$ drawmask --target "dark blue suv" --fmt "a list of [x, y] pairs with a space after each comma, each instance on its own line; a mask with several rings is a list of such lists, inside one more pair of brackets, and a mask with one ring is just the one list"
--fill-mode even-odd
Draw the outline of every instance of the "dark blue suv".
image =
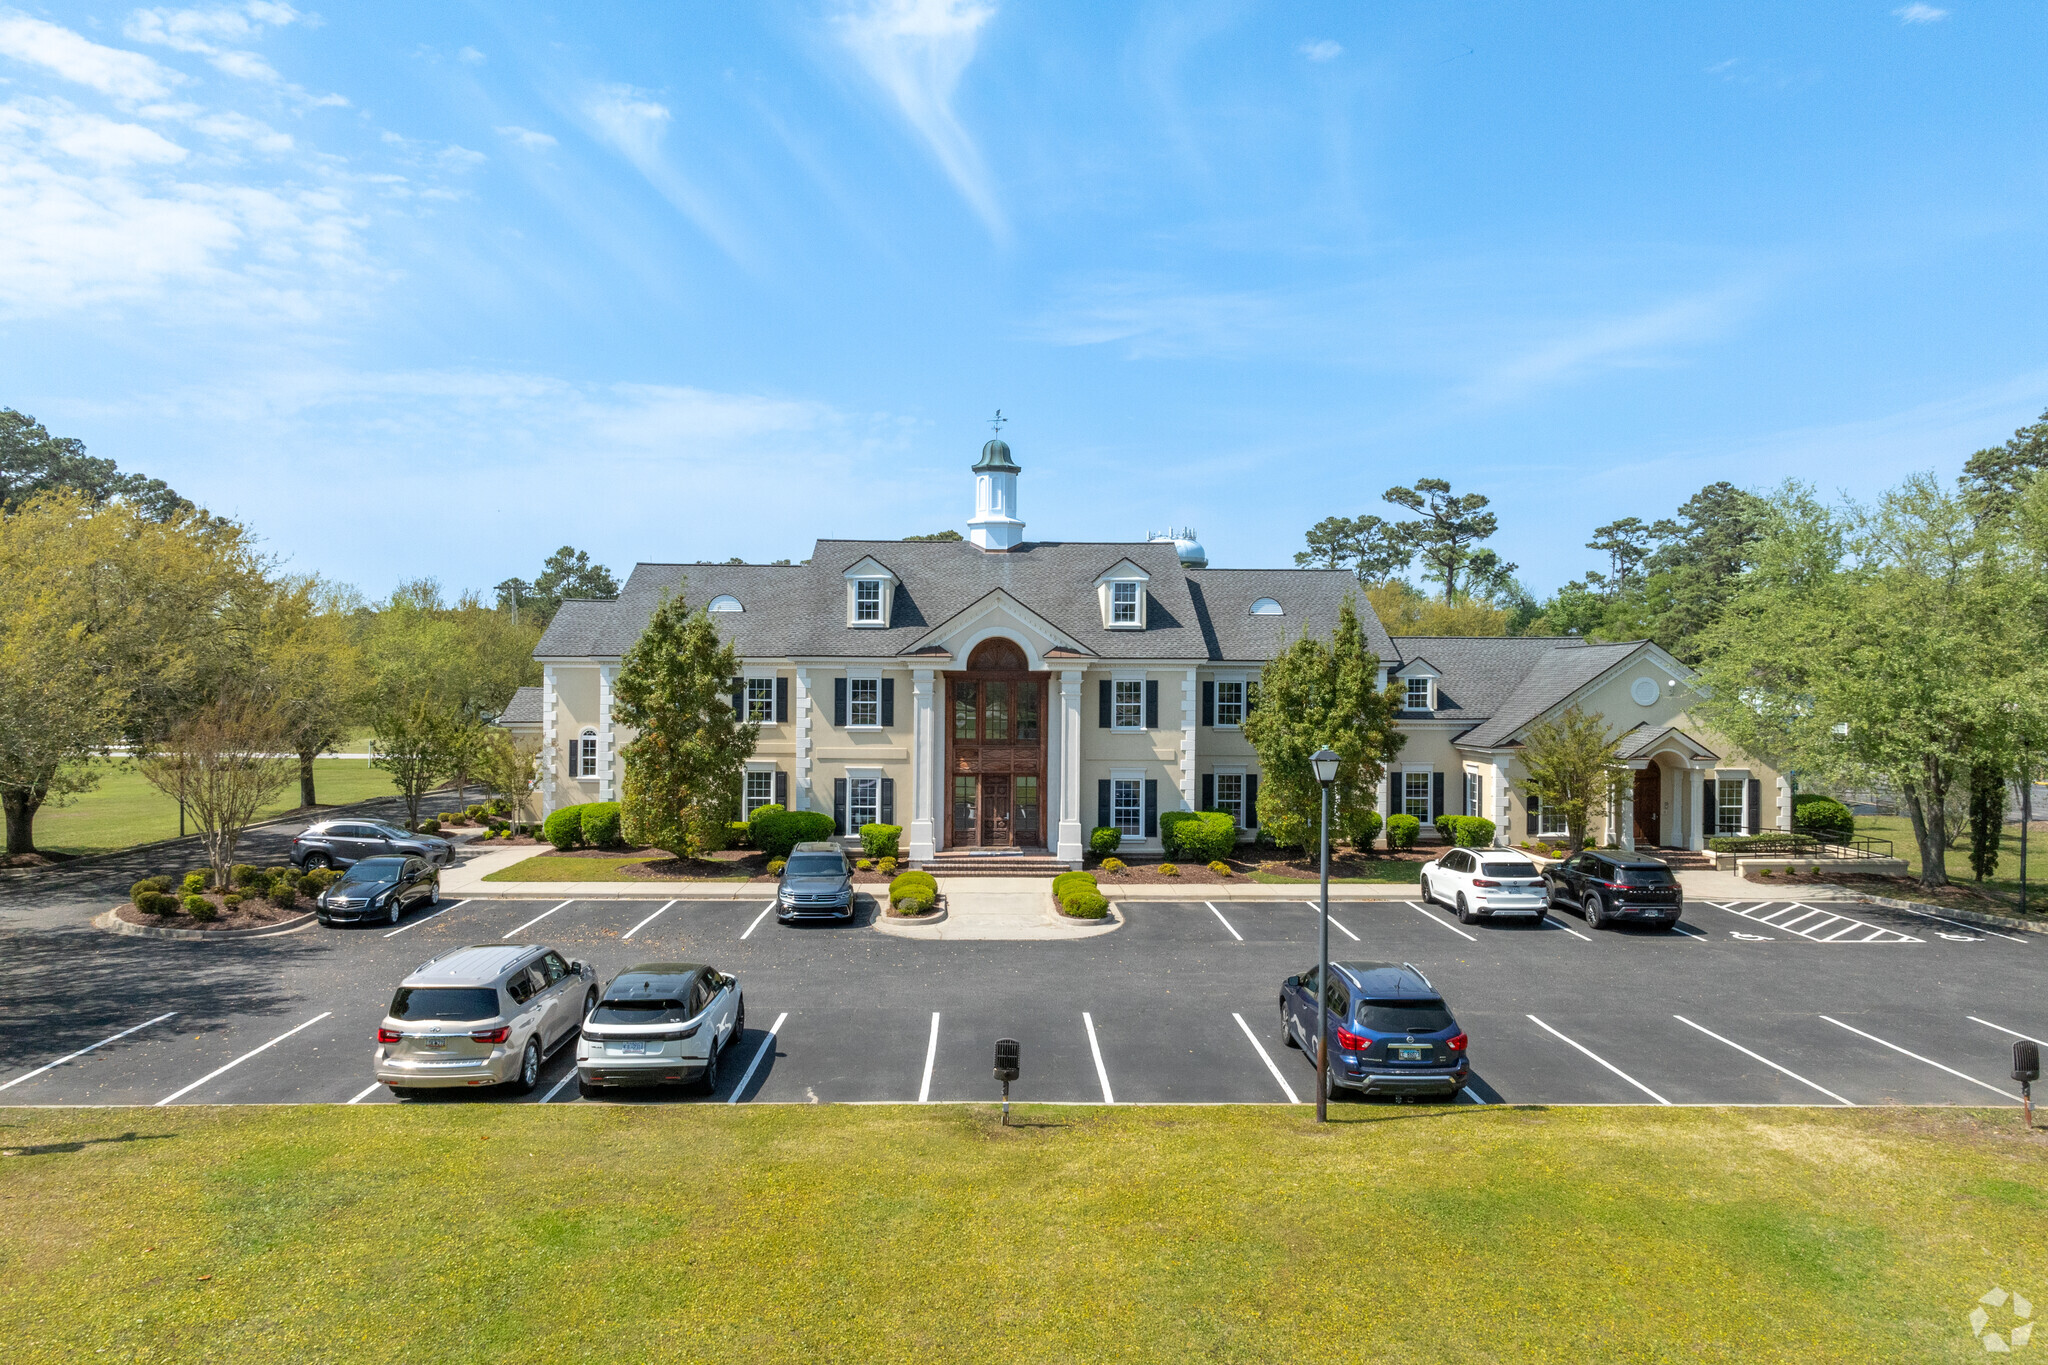
[[[1329, 1052], [1329, 1080], [1332, 1088], [1350, 1088], [1365, 1094], [1454, 1096], [1468, 1081], [1467, 1036], [1429, 980], [1412, 965], [1370, 962], [1331, 962], [1323, 1014]], [[1313, 1056], [1317, 1009], [1313, 996], [1317, 971], [1314, 965], [1283, 981], [1279, 1004], [1287, 1042]]]

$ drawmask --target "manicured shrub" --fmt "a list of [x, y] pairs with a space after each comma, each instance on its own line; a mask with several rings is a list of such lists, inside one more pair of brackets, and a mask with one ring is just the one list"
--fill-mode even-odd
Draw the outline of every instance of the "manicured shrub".
[[1817, 836], [1832, 842], [1846, 841], [1854, 836], [1855, 818], [1847, 805], [1819, 793], [1802, 793], [1793, 798], [1793, 823], [1796, 830]]
[[559, 850], [566, 851], [576, 848], [583, 839], [581, 806], [569, 806], [558, 809], [547, 816], [543, 824], [543, 836]]
[[296, 907], [297, 895], [296, 887], [286, 880], [280, 879], [269, 886], [267, 896], [272, 905], [281, 909], [290, 909]]
[[1176, 877], [1180, 875], [1180, 868], [1172, 862], [1163, 862], [1157, 867], [1160, 874], [1165, 876]]
[[1388, 818], [1386, 825], [1387, 841], [1390, 848], [1398, 850], [1413, 849], [1419, 834], [1421, 823], [1417, 817], [1405, 814], [1397, 814]]
[[1383, 819], [1378, 810], [1368, 807], [1362, 807], [1343, 814], [1340, 821], [1340, 833], [1356, 850], [1371, 850], [1382, 829]]
[[736, 849], [743, 849], [752, 847], [752, 827], [746, 820], [729, 822], [727, 846]]
[[232, 911], [238, 908], [243, 902], [243, 898], [239, 893], [229, 892], [223, 896], [222, 903], [225, 909]]
[[181, 903], [184, 910], [196, 918], [211, 910], [211, 904], [204, 895], [192, 893], [181, 896]]
[[464, 819], [474, 822], [482, 819], [487, 813], [486, 808], [482, 803], [466, 806], [463, 812]]
[[140, 908], [145, 908], [144, 897], [156, 893], [169, 892], [170, 882], [167, 877], [159, 876], [141, 878], [131, 885], [131, 901]]
[[1207, 866], [1208, 870], [1218, 875], [1226, 877], [1232, 875], [1233, 869], [1226, 863], [1219, 860], [1210, 862]]
[[180, 887], [181, 892], [187, 895], [202, 893], [206, 890], [209, 879], [208, 871], [196, 870], [185, 874]]
[[1753, 836], [1718, 836], [1707, 839], [1708, 850], [1717, 852], [1782, 851], [1788, 848], [1797, 850], [1814, 847], [1820, 842], [1812, 836], [1801, 833], [1786, 833], [1780, 832]]
[[429, 818], [421, 822], [417, 832], [432, 834], [439, 834], [442, 829], [442, 822], [437, 818]]
[[311, 898], [317, 897], [324, 888], [322, 882], [317, 878], [309, 874], [299, 878], [295, 885], [298, 894]]
[[897, 869], [898, 861], [895, 857], [884, 857], [877, 860], [875, 869], [885, 875], [894, 875]]
[[872, 860], [865, 858], [860, 858], [855, 861], [855, 870], [864, 872], [873, 870], [874, 864]]
[[1440, 839], [1447, 844], [1456, 844], [1456, 829], [1455, 822], [1461, 817], [1448, 813], [1437, 815], [1433, 823]]
[[596, 802], [580, 806], [580, 820], [582, 840], [586, 845], [598, 848], [623, 848], [621, 833], [621, 808], [618, 802]]
[[203, 923], [211, 921], [218, 917], [218, 912], [211, 901], [202, 896], [190, 898], [198, 903], [187, 905], [188, 913], [193, 920]]
[[757, 809], [750, 821], [754, 846], [774, 859], [786, 859], [798, 843], [828, 840], [834, 836], [833, 818], [825, 812], [788, 811], [771, 804]]
[[780, 858], [773, 858], [768, 861], [766, 868], [769, 875], [780, 876], [786, 866], [786, 859]]
[[938, 892], [935, 878], [928, 872], [912, 869], [899, 874], [890, 882], [889, 891], [892, 902], [909, 895], [922, 896], [929, 903], [935, 903]]
[[934, 904], [934, 899], [919, 891], [913, 891], [892, 899], [892, 904], [900, 914], [913, 916], [928, 913]]
[[1491, 847], [1496, 830], [1494, 822], [1486, 818], [1473, 816], [1452, 816], [1452, 830], [1453, 842], [1459, 846], [1471, 848]]
[[1179, 837], [1179, 831], [1182, 826], [1197, 819], [1196, 813], [1187, 811], [1161, 812], [1159, 817], [1160, 835], [1163, 852], [1168, 858], [1182, 856], [1183, 850]]
[[1127, 864], [1115, 857], [1110, 857], [1103, 860], [1100, 865], [1100, 870], [1104, 872], [1118, 873], [1127, 869]]
[[1071, 917], [1091, 919], [1097, 919], [1106, 916], [1109, 901], [1098, 891], [1079, 889], [1061, 898], [1061, 906], [1064, 913]]
[[1084, 871], [1069, 871], [1053, 878], [1052, 891], [1056, 898], [1064, 899], [1067, 895], [1078, 890], [1095, 891], [1098, 886], [1095, 874]]
[[1097, 827], [1090, 834], [1090, 849], [1100, 856], [1106, 856], [1115, 852], [1120, 848], [1122, 836], [1120, 831], [1113, 827]]
[[247, 888], [258, 884], [263, 880], [262, 871], [254, 865], [246, 864], [235, 864], [230, 867], [230, 883], [237, 888]]
[[1179, 854], [1192, 861], [1208, 862], [1228, 857], [1234, 852], [1237, 841], [1237, 827], [1231, 815], [1220, 811], [1189, 812], [1190, 818], [1182, 822], [1179, 828]]
[[1317, 823], [1292, 812], [1280, 812], [1269, 816], [1262, 816], [1261, 834], [1279, 848], [1305, 851], [1315, 847], [1318, 836]]
[[150, 890], [141, 893], [135, 901], [139, 909], [147, 913], [159, 916], [165, 916], [177, 914], [181, 908], [178, 898], [163, 891]]
[[864, 853], [871, 858], [894, 857], [898, 852], [902, 829], [899, 825], [872, 823], [860, 827], [859, 833]]

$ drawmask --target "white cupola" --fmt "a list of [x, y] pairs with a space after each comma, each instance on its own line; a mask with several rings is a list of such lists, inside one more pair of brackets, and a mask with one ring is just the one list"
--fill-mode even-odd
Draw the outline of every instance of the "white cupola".
[[987, 441], [973, 470], [976, 476], [976, 509], [969, 523], [971, 543], [984, 551], [1007, 551], [1022, 543], [1024, 523], [1017, 515], [1017, 477], [1021, 470], [1012, 460], [1009, 447], [1000, 437]]

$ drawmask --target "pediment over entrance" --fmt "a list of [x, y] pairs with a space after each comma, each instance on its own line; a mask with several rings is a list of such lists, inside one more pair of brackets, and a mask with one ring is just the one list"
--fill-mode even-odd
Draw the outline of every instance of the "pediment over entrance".
[[1616, 745], [1616, 756], [1635, 768], [1645, 768], [1652, 758], [1669, 756], [1691, 767], [1709, 766], [1718, 761], [1718, 755], [1697, 739], [1676, 726], [1657, 727], [1640, 725], [1623, 735]]
[[1021, 647], [1031, 672], [1073, 665], [1093, 656], [1078, 648], [1051, 623], [1000, 588], [988, 594], [922, 636], [902, 653], [912, 657], [936, 648], [944, 650], [958, 667], [965, 667], [975, 648], [988, 638], [1004, 637]]

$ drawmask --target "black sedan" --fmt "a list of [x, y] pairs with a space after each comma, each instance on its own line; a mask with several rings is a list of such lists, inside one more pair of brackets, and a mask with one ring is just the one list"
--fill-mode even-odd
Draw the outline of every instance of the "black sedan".
[[439, 905], [438, 869], [418, 856], [384, 856], [364, 859], [352, 865], [344, 875], [317, 898], [316, 907], [321, 924], [382, 920], [396, 924], [407, 908], [416, 905]]
[[1586, 850], [1543, 869], [1547, 906], [1577, 908], [1591, 929], [1599, 929], [1622, 923], [1640, 923], [1668, 929], [1677, 923], [1682, 911], [1683, 891], [1669, 867], [1658, 860], [1623, 852]]

